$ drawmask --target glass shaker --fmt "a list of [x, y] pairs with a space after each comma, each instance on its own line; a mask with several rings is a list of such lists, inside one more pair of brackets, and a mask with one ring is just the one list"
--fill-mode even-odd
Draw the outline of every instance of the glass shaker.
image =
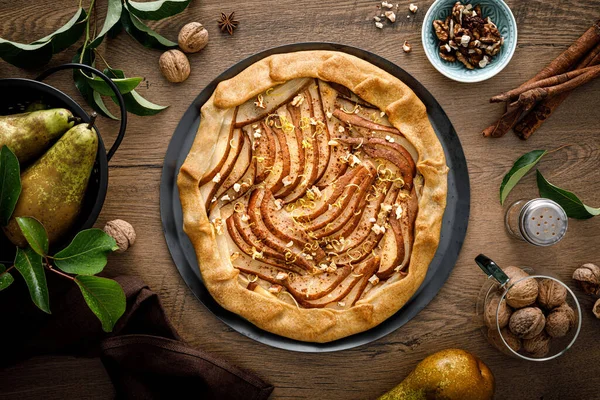
[[521, 199], [515, 202], [508, 207], [505, 216], [505, 226], [510, 235], [518, 239], [537, 246], [549, 246], [554, 244], [561, 240], [566, 233], [568, 224], [568, 218], [563, 208], [557, 203], [549, 199], [543, 198], [537, 198], [530, 200]]

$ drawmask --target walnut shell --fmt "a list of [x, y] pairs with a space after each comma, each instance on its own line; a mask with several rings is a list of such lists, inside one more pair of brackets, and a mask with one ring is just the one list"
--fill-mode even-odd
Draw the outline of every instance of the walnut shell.
[[132, 225], [126, 221], [119, 219], [118, 219], [107, 222], [104, 228], [105, 233], [114, 238], [119, 248], [116, 252], [125, 252], [128, 248], [134, 244], [136, 238], [136, 234], [134, 229]]
[[516, 311], [510, 316], [509, 326], [510, 330], [518, 337], [524, 339], [530, 339], [538, 335], [542, 331], [544, 330], [545, 324], [545, 318], [540, 308], [534, 307], [527, 307]]
[[550, 336], [546, 332], [542, 331], [540, 334], [532, 338], [523, 340], [523, 349], [527, 352], [534, 357], [544, 357], [549, 353], [551, 340]]
[[510, 288], [506, 295], [506, 298], [508, 305], [514, 308], [522, 308], [533, 304], [536, 300], [538, 295], [539, 289], [538, 282], [534, 279], [526, 279], [529, 275], [528, 273], [517, 267], [509, 267], [504, 271], [510, 279], [509, 284]]
[[497, 293], [494, 293], [487, 298], [484, 314], [484, 321], [487, 327], [491, 329], [496, 329], [496, 319], [498, 315], [498, 324], [501, 329], [507, 326], [512, 313], [512, 309], [507, 305], [505, 300], [503, 299], [501, 303], [500, 302], [501, 295]]
[[189, 76], [191, 68], [188, 60], [185, 54], [178, 50], [168, 50], [162, 54], [159, 60], [159, 64], [160, 70], [164, 77], [170, 82], [177, 83], [185, 81]]
[[194, 53], [203, 49], [208, 43], [208, 32], [201, 23], [196, 22], [192, 22], [183, 26], [178, 35], [178, 43], [180, 48], [187, 53]]
[[564, 302], [560, 307], [555, 308], [546, 318], [546, 324], [545, 331], [552, 337], [557, 338], [566, 336], [569, 331], [573, 328], [576, 322], [575, 314], [572, 308]]
[[600, 319], [600, 299], [598, 299], [595, 303], [593, 307], [593, 313], [596, 317], [596, 318]]
[[494, 347], [502, 351], [506, 350], [505, 349], [505, 345], [500, 336], [500, 333], [504, 339], [509, 347], [516, 352], [520, 351], [522, 344], [521, 339], [515, 335], [507, 328], [502, 328], [499, 334], [497, 329], [488, 329], [488, 338]]
[[539, 282], [539, 292], [537, 301], [542, 307], [548, 310], [552, 309], [561, 305], [566, 301], [567, 294], [567, 290], [563, 285], [556, 281], [552, 279], [544, 279]]
[[573, 274], [573, 278], [578, 284], [586, 294], [600, 295], [600, 267], [594, 264], [590, 263], [586, 263], [580, 267], [575, 270]]

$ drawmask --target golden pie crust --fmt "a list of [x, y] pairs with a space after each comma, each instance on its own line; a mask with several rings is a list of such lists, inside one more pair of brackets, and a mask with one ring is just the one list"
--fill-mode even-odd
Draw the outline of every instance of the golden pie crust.
[[[342, 52], [324, 51], [305, 51], [270, 56], [255, 63], [231, 79], [221, 82], [201, 110], [201, 121], [194, 143], [178, 176], [178, 185], [183, 212], [184, 228], [194, 247], [204, 283], [215, 300], [225, 308], [240, 315], [262, 329], [293, 339], [311, 342], [328, 342], [370, 329], [397, 312], [419, 288], [438, 247], [447, 193], [447, 168], [443, 149], [429, 122], [425, 107], [415, 94], [400, 80], [368, 62]], [[409, 243], [409, 263], [390, 271], [381, 279], [355, 274], [364, 288], [353, 301], [334, 301], [327, 306], [315, 305], [308, 299], [314, 270], [305, 273], [310, 287], [304, 289], [307, 299], [291, 295], [284, 284], [278, 285], [266, 281], [236, 265], [240, 249], [233, 246], [224, 221], [213, 218], [228, 207], [220, 198], [204, 198], [210, 191], [202, 186], [218, 181], [220, 176], [210, 175], [209, 170], [214, 170], [216, 157], [223, 157], [218, 137], [232, 132], [223, 129], [242, 107], [263, 98], [285, 83], [311, 77], [312, 89], [333, 86], [348, 88], [356, 96], [354, 109], [342, 111], [351, 119], [363, 103], [376, 107], [410, 144], [418, 155], [412, 193], [419, 193], [416, 214], [406, 226], [413, 228]], [[367, 157], [358, 166], [346, 167], [356, 175], [363, 174], [346, 187], [356, 186], [354, 194], [349, 193], [350, 202], [362, 193], [358, 187], [365, 181], [373, 180], [371, 200], [377, 195], [376, 183], [393, 189], [395, 182], [379, 182], [380, 171], [386, 169]], [[272, 128], [268, 119], [251, 124], [237, 131], [230, 141], [230, 148], [257, 139], [251, 135], [258, 130], [266, 141], [264, 129], [274, 132], [285, 119], [276, 122]], [[242, 208], [242, 216], [251, 211], [250, 200], [273, 199], [263, 190], [264, 183], [253, 186], [246, 194], [244, 202], [230, 211], [231, 218]], [[378, 263], [384, 256], [379, 243], [364, 260]], [[315, 276], [314, 281], [325, 279], [335, 273], [343, 274], [341, 264], [335, 272], [328, 271]], [[304, 253], [294, 253], [293, 258], [298, 265], [313, 257]], [[363, 139], [343, 144], [360, 153]], [[254, 265], [254, 261], [266, 262], [258, 250], [254, 249], [257, 257], [245, 262]], [[260, 167], [254, 160], [264, 160], [253, 154], [255, 178]], [[333, 256], [328, 253], [326, 262], [317, 267], [323, 269]], [[354, 215], [360, 214], [362, 205], [357, 203]], [[344, 125], [351, 132], [353, 128], [352, 120]], [[388, 217], [382, 216], [392, 222], [394, 211], [393, 207]], [[295, 111], [287, 102], [287, 106], [291, 116]], [[338, 126], [339, 132], [330, 132], [331, 138], [343, 130]], [[347, 268], [359, 268], [357, 261]], [[296, 213], [293, 205], [285, 209]], [[278, 277], [287, 281], [287, 273]], [[336, 189], [333, 182], [329, 194]], [[263, 169], [262, 174], [274, 173]], [[289, 296], [282, 296], [281, 288]], [[327, 119], [332, 117], [327, 109]], [[304, 221], [294, 216], [294, 221]], [[292, 129], [300, 129], [292, 123]]]

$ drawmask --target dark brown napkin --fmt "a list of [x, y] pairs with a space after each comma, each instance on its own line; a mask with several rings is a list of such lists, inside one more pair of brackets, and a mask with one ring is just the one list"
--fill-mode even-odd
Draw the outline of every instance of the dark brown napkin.
[[274, 388], [252, 374], [201, 351], [186, 346], [168, 320], [158, 297], [140, 279], [130, 276], [121, 276], [114, 279], [123, 287], [127, 300], [127, 309], [111, 334], [104, 333], [97, 319], [87, 307], [76, 285], [68, 285], [49, 276], [50, 296], [52, 315], [46, 315], [31, 305], [26, 286], [18, 281], [0, 295], [3, 305], [12, 304], [12, 307], [4, 307], [1, 317], [0, 341], [12, 344], [0, 360], [0, 366], [10, 365], [30, 356], [44, 354], [60, 354], [86, 356], [100, 356], [120, 398], [129, 399], [195, 398], [204, 399], [267, 399]]

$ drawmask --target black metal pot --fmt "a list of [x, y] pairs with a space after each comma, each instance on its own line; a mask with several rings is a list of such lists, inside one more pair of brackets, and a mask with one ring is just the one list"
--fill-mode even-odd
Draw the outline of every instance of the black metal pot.
[[[68, 69], [80, 69], [94, 74], [103, 79], [112, 89], [120, 107], [121, 119], [120, 129], [117, 137], [107, 154], [102, 138], [97, 128], [99, 142], [96, 160], [84, 199], [82, 209], [73, 227], [62, 243], [56, 243], [51, 250], [56, 250], [68, 244], [75, 234], [81, 230], [91, 228], [96, 221], [104, 203], [108, 187], [108, 163], [118, 148], [124, 136], [127, 122], [127, 115], [123, 99], [116, 85], [105, 75], [101, 71], [86, 65], [75, 63], [69, 63], [48, 69], [34, 80], [18, 78], [0, 79], [0, 115], [12, 114], [22, 112], [29, 103], [36, 101], [40, 101], [52, 108], [65, 108], [70, 110], [74, 116], [81, 118], [83, 122], [90, 122], [90, 116], [78, 103], [61, 91], [41, 81], [57, 71]], [[14, 259], [15, 247], [0, 231], [0, 262], [11, 265]]]

